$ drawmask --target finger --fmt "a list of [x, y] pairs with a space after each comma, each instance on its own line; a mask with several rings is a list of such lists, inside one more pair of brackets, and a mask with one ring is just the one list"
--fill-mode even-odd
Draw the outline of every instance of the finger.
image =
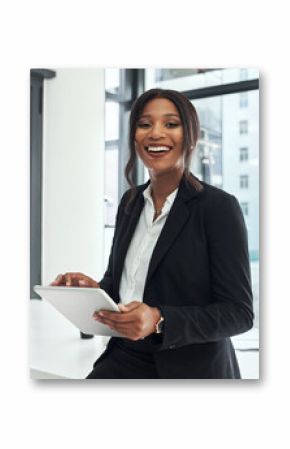
[[68, 286], [74, 286], [78, 287], [79, 285], [79, 281], [80, 277], [81, 277], [85, 276], [80, 273], [69, 272], [65, 274], [65, 285]]
[[133, 301], [127, 304], [118, 304], [119, 310], [122, 312], [128, 312], [133, 310], [139, 307], [142, 303], [139, 301]]
[[85, 279], [79, 279], [78, 282], [79, 286], [84, 287], [88, 287], [90, 286], [89, 282]]
[[118, 332], [119, 333], [125, 337], [129, 338], [133, 336], [132, 328], [131, 326], [115, 325], [110, 325], [105, 323], [101, 323], [104, 324], [109, 328], [114, 331]]
[[145, 335], [138, 332], [134, 329], [131, 327], [117, 326], [113, 326], [115, 327], [111, 327], [111, 329], [117, 332], [123, 336], [124, 337], [134, 341], [142, 339], [146, 336]]
[[69, 276], [72, 283], [72, 285], [79, 287], [98, 288], [100, 287], [98, 282], [86, 275], [82, 273], [78, 272], [69, 272], [71, 273], [66, 273], [66, 276]]
[[71, 274], [66, 274], [65, 277], [65, 285], [68, 286], [72, 286], [72, 283]]
[[52, 281], [50, 285], [54, 286], [63, 284], [64, 282], [63, 276], [62, 274], [58, 274], [54, 281], [53, 282]]
[[72, 286], [78, 286], [78, 280], [82, 275], [81, 273], [67, 272], [64, 276], [64, 284], [69, 287]]
[[134, 323], [135, 321], [132, 316], [128, 316], [127, 314], [123, 314], [116, 312], [101, 311], [96, 313], [93, 315], [97, 318], [99, 318], [102, 320], [107, 320], [113, 323]]

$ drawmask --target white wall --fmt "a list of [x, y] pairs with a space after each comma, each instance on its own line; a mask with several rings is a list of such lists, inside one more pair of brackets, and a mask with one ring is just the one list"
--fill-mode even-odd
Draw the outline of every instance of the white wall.
[[43, 201], [42, 222], [43, 228], [42, 239], [42, 284], [46, 285], [59, 273], [70, 271], [81, 271], [99, 280], [103, 273], [104, 191], [104, 120], [105, 102], [104, 69], [56, 69], [56, 78], [45, 81], [44, 88], [44, 126], [43, 149]]

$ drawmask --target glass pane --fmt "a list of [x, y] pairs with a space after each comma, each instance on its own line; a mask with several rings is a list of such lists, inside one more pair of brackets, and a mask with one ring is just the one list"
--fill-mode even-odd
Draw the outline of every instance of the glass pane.
[[191, 170], [199, 177], [205, 181], [218, 187], [222, 187], [222, 97], [212, 97], [199, 100], [193, 102], [199, 116], [201, 127], [201, 135], [196, 150], [196, 155], [193, 159]]
[[117, 94], [119, 89], [120, 79], [120, 70], [115, 68], [110, 68], [112, 69], [106, 69], [105, 72], [105, 88], [106, 92], [111, 92], [109, 93]]
[[[241, 205], [248, 231], [250, 260], [253, 286], [255, 317], [254, 327], [259, 327], [259, 310], [258, 306], [259, 298], [259, 94], [256, 90], [244, 93], [232, 94], [201, 99], [193, 101], [199, 115], [201, 124], [201, 137], [198, 143], [192, 163], [191, 169], [198, 177], [211, 184], [221, 188], [236, 196]], [[258, 70], [249, 68], [234, 68], [232, 69], [145, 69], [145, 84], [146, 90], [155, 87], [174, 89], [182, 92], [200, 88], [260, 78]]]
[[115, 218], [117, 213], [118, 203], [118, 166], [119, 152], [117, 147], [110, 149], [105, 150], [105, 196], [104, 200], [105, 204], [105, 226], [115, 226]]
[[104, 253], [103, 255], [104, 267], [107, 267], [114, 231], [115, 223], [115, 219], [117, 214], [118, 202], [118, 182], [119, 178], [118, 175], [119, 151], [117, 147], [114, 148], [106, 149], [105, 154], [105, 186], [104, 209], [105, 218], [104, 241]]
[[242, 68], [226, 69], [175, 69], [146, 69], [145, 74], [145, 83], [146, 89], [158, 87], [183, 91], [218, 85], [236, 82], [259, 78], [259, 71], [255, 69], [244, 69]]
[[119, 105], [117, 102], [111, 101], [106, 101], [105, 108], [105, 139], [106, 141], [111, 140], [118, 140], [119, 138]]
[[[235, 195], [241, 204], [248, 232], [254, 299], [255, 317], [255, 327], [259, 326], [259, 311], [258, 307], [259, 295], [259, 91], [248, 91], [248, 106], [240, 109], [240, 94], [234, 94], [197, 100], [193, 102], [200, 118], [201, 126], [201, 137], [197, 146], [191, 169], [200, 178]], [[240, 133], [240, 123], [247, 123], [247, 133]], [[241, 149], [243, 154], [241, 158]]]

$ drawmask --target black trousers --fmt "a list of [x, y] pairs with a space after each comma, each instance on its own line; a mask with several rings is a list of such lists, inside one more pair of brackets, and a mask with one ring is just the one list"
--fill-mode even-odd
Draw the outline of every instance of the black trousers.
[[88, 375], [86, 379], [155, 379], [159, 378], [152, 353], [138, 350], [132, 349], [131, 345], [121, 344], [115, 343], [108, 353], [98, 361], [95, 363], [93, 371]]

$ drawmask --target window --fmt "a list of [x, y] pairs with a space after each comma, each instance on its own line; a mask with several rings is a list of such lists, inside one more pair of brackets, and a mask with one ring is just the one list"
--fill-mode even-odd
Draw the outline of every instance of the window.
[[240, 150], [240, 161], [248, 161], [248, 147], [241, 147]]
[[241, 93], [240, 94], [240, 108], [243, 108], [248, 107], [248, 94], [247, 92], [243, 92]]
[[249, 212], [249, 209], [248, 202], [241, 202], [240, 204], [242, 211], [244, 215], [244, 216], [248, 216]]
[[243, 189], [247, 189], [249, 186], [249, 176], [247, 175], [240, 175], [240, 188]]
[[241, 69], [240, 70], [240, 81], [244, 81], [248, 79], [248, 69], [243, 68]]
[[255, 69], [239, 69], [235, 68], [221, 69], [212, 69], [208, 68], [204, 69], [191, 69], [173, 68], [161, 69], [147, 68], [145, 75], [145, 90], [156, 87], [185, 91], [214, 86], [222, 86], [223, 84], [236, 83], [243, 81], [257, 80], [259, 77], [259, 72]]
[[239, 123], [239, 130], [240, 134], [248, 134], [248, 121], [246, 120], [241, 120]]
[[[151, 69], [145, 69], [145, 90], [156, 87], [167, 89], [173, 89], [185, 92], [196, 108], [201, 121], [201, 135], [192, 160], [191, 171], [202, 180], [206, 181], [236, 196], [241, 205], [246, 221], [248, 232], [249, 251], [254, 301], [254, 309], [255, 317], [254, 328], [246, 335], [247, 343], [243, 342], [243, 346], [258, 348], [259, 308], [259, 131], [258, 117], [259, 113], [259, 73], [256, 69], [246, 68], [205, 70], [199, 69]], [[224, 93], [222, 88], [223, 84], [228, 86], [232, 84], [237, 88], [240, 82], [242, 89]], [[250, 84], [253, 80], [253, 87], [245, 91], [244, 86], [245, 81]], [[251, 167], [251, 183], [245, 168]], [[241, 160], [245, 171], [241, 179]], [[211, 90], [205, 95], [207, 89]], [[239, 336], [236, 341], [241, 341]]]
[[105, 172], [105, 185], [104, 208], [105, 227], [104, 238], [104, 265], [106, 266], [109, 254], [114, 231], [115, 219], [118, 205], [119, 187], [118, 183], [119, 177], [119, 103], [117, 102], [120, 80], [120, 69], [106, 69], [105, 74], [105, 88], [106, 92], [105, 115], [105, 164], [104, 168]]
[[[235, 195], [239, 202], [249, 204], [244, 206], [244, 214], [247, 220], [250, 259], [254, 299], [255, 319], [254, 329], [259, 327], [259, 183], [259, 125], [258, 121], [259, 113], [259, 92], [258, 87], [259, 72], [255, 69], [250, 68], [222, 69], [157, 69], [151, 68], [145, 70], [145, 90], [156, 87], [168, 89], [175, 89], [185, 93], [197, 109], [201, 124], [201, 135], [192, 160], [191, 171], [199, 178], [226, 191]], [[236, 89], [241, 82], [241, 91], [236, 90], [232, 93], [221, 93], [223, 84], [230, 85], [233, 82]], [[255, 87], [245, 91], [243, 83], [256, 80]], [[200, 90], [205, 90], [211, 88], [210, 95], [193, 96]], [[243, 166], [243, 178], [240, 178]]]

